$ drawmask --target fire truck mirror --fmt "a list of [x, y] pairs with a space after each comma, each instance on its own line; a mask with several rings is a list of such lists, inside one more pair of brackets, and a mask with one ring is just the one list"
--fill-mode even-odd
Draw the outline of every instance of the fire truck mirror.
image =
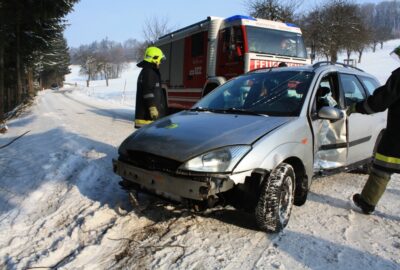
[[235, 49], [237, 56], [241, 57], [239, 56], [242, 56], [242, 47], [241, 49], [240, 45], [236, 45], [236, 51]]

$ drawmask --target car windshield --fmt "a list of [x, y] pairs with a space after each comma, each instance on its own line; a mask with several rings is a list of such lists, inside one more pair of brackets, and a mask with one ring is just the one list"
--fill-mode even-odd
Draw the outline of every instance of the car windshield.
[[211, 111], [216, 112], [250, 114], [259, 114], [275, 116], [298, 116], [300, 112], [311, 81], [314, 74], [313, 72], [297, 71], [273, 70], [269, 72], [257, 72], [243, 75], [229, 81], [216, 89], [193, 106], [192, 110]]
[[250, 52], [271, 54], [278, 55], [295, 57], [302, 58], [307, 58], [307, 54], [306, 51], [301, 34], [297, 33], [282, 31], [251, 26], [246, 26], [249, 50]]

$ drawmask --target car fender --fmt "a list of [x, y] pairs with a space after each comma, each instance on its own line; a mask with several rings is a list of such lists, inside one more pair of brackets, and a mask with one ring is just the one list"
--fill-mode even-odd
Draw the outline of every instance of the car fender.
[[290, 158], [295, 158], [299, 159], [302, 163], [305, 169], [308, 176], [312, 176], [312, 161], [313, 157], [310, 155], [308, 147], [304, 144], [296, 142], [291, 142], [280, 145], [270, 152], [264, 159], [260, 165], [260, 168], [270, 171], [275, 168], [284, 161]]
[[307, 176], [311, 179], [313, 170], [313, 142], [311, 130], [308, 128], [308, 121], [304, 118], [298, 118], [278, 128], [271, 133], [267, 134], [252, 145], [252, 149], [240, 162], [234, 170], [234, 173], [237, 173], [251, 170], [262, 169], [271, 171], [283, 161], [292, 157], [298, 158], [304, 165]]
[[[263, 170], [270, 172], [278, 166], [283, 162], [289, 159], [298, 159], [303, 165], [308, 182], [308, 186], [310, 186], [313, 173], [313, 157], [309, 147], [302, 143], [294, 142], [289, 142], [278, 146], [274, 149], [262, 159], [258, 166], [249, 171], [249, 170], [243, 175], [248, 177], [252, 171]], [[244, 182], [244, 178], [243, 179], [239, 179], [233, 178], [235, 183], [240, 183]], [[241, 175], [241, 173], [236, 173], [237, 175]], [[240, 167], [236, 168], [239, 169]]]

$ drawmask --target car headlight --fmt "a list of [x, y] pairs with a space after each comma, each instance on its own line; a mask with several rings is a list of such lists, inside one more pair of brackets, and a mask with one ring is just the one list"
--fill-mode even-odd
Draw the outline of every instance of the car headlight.
[[242, 145], [240, 146], [231, 146], [218, 149], [205, 153], [188, 161], [180, 166], [179, 169], [182, 170], [202, 172], [227, 172], [232, 171], [236, 164], [250, 151], [251, 147], [246, 145]]

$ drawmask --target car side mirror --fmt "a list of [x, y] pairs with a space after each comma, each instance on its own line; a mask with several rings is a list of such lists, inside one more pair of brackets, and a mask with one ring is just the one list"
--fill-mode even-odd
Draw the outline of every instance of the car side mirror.
[[340, 110], [339, 109], [327, 106], [323, 106], [318, 112], [318, 118], [322, 119], [331, 120], [339, 120], [343, 118], [344, 117], [344, 113]]

